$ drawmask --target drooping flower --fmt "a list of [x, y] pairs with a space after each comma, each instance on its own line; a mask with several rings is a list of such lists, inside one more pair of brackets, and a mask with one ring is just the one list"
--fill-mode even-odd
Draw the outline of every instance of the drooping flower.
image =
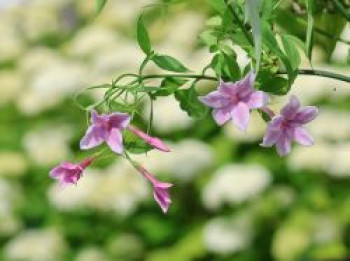
[[82, 161], [81, 163], [77, 164], [66, 162], [61, 163], [60, 165], [54, 168], [50, 171], [50, 177], [54, 179], [59, 180], [60, 184], [64, 186], [71, 184], [77, 184], [78, 181], [81, 177], [83, 173], [84, 169], [88, 167], [94, 159], [94, 157], [88, 157], [88, 158]]
[[91, 120], [92, 124], [87, 130], [85, 135], [82, 139], [80, 143], [80, 148], [84, 150], [92, 148], [106, 142], [109, 147], [116, 153], [121, 154], [123, 151], [123, 145], [122, 132], [129, 124], [131, 119], [129, 115], [125, 113], [119, 113], [105, 114], [99, 115], [95, 110], [91, 110]]
[[266, 147], [270, 147], [276, 144], [277, 151], [280, 156], [283, 156], [289, 153], [291, 149], [291, 145], [292, 139], [302, 145], [309, 146], [313, 145], [313, 138], [303, 126], [305, 124], [311, 121], [317, 116], [318, 110], [315, 106], [306, 106], [301, 108], [298, 99], [294, 96], [292, 96], [288, 104], [284, 106], [281, 110], [280, 115], [274, 116], [269, 124], [261, 146]]
[[155, 200], [161, 208], [164, 214], [165, 213], [166, 213], [172, 201], [171, 200], [169, 192], [169, 188], [173, 186], [173, 184], [169, 183], [162, 182], [158, 180], [150, 173], [147, 170], [140, 166], [137, 167], [139, 171], [148, 181], [152, 183], [154, 190], [153, 194]]
[[164, 152], [170, 152], [170, 150], [164, 143], [164, 142], [159, 139], [160, 138], [150, 136], [142, 131], [136, 128], [135, 126], [129, 125], [128, 130], [129, 130], [136, 135], [141, 138], [147, 143], [157, 149]]
[[264, 107], [268, 103], [269, 99], [268, 95], [262, 91], [258, 91], [254, 89], [255, 73], [251, 72], [246, 75], [246, 77], [236, 82], [225, 82], [221, 80], [218, 89], [200, 98], [201, 101], [208, 106], [214, 109], [212, 113], [214, 119], [218, 125], [224, 125], [228, 120], [232, 119], [237, 128], [243, 131], [246, 130], [250, 116], [250, 110]]

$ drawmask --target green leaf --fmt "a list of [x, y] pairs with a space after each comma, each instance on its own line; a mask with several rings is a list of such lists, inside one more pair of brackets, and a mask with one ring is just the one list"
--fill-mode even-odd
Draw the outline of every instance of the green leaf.
[[259, 73], [258, 78], [258, 82], [260, 82], [259, 90], [261, 90], [271, 94], [278, 95], [283, 95], [287, 94], [290, 89], [289, 83], [287, 79], [284, 78], [271, 73], [267, 71], [262, 71], [262, 69]]
[[127, 133], [123, 134], [124, 138], [124, 146], [127, 151], [134, 154], [142, 154], [147, 152], [153, 149], [153, 147], [151, 146], [143, 140], [133, 134], [129, 132], [125, 132]]
[[249, 21], [252, 27], [252, 32], [254, 43], [255, 49], [256, 67], [256, 71], [260, 71], [259, 70], [261, 55], [261, 46], [262, 41], [260, 21], [259, 12], [259, 0], [246, 0], [245, 3], [245, 15], [246, 21]]
[[313, 39], [314, 20], [313, 16], [314, 10], [314, 5], [313, 0], [306, 0], [306, 3], [308, 15], [307, 33], [306, 36], [306, 45], [307, 55], [310, 61], [311, 61], [312, 57]]
[[150, 54], [152, 50], [150, 38], [145, 25], [144, 23], [143, 16], [141, 15], [137, 23], [137, 40], [139, 45], [142, 50], [146, 55]]
[[103, 9], [105, 6], [107, 2], [107, 0], [95, 0], [96, 6], [96, 15], [100, 14]]
[[290, 61], [292, 69], [293, 70], [297, 70], [300, 64], [301, 60], [300, 55], [297, 49], [294, 44], [294, 42], [290, 37], [289, 35], [282, 35], [281, 38], [285, 53]]
[[199, 118], [203, 118], [206, 114], [208, 110], [208, 108], [202, 103], [198, 100], [198, 96], [194, 86], [190, 88], [185, 90], [177, 90], [175, 93], [175, 98], [180, 102], [180, 106], [182, 110], [186, 111], [187, 113], [190, 117]]
[[181, 62], [174, 58], [170, 56], [164, 55], [155, 55], [152, 59], [155, 64], [162, 69], [175, 72], [187, 72], [189, 71]]
[[168, 96], [172, 94], [177, 90], [188, 81], [186, 80], [185, 80], [177, 78], [167, 77], [162, 82], [160, 88], [153, 94], [156, 96]]
[[212, 8], [216, 11], [222, 15], [224, 14], [227, 8], [226, 7], [224, 0], [207, 0], [207, 1]]

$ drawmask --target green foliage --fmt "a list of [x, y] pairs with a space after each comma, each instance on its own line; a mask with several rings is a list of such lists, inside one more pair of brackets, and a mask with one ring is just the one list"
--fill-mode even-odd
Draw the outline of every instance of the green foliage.
[[100, 14], [103, 9], [105, 6], [108, 0], [95, 0], [96, 10], [96, 15]]
[[182, 110], [186, 111], [189, 116], [192, 117], [200, 119], [204, 117], [207, 113], [208, 108], [201, 103], [198, 99], [198, 95], [195, 89], [195, 88], [194, 84], [191, 88], [183, 90], [177, 90], [175, 93], [175, 98], [180, 102], [180, 106]]
[[314, 23], [314, 1], [312, 0], [307, 0], [306, 2], [307, 6], [308, 20], [307, 30], [306, 39], [306, 45], [307, 55], [311, 62], [312, 58], [313, 39]]
[[189, 70], [179, 61], [175, 58], [167, 55], [154, 55], [152, 58], [153, 62], [160, 68], [168, 71], [177, 72], [188, 72]]
[[140, 47], [146, 55], [149, 55], [151, 53], [152, 49], [150, 38], [144, 23], [143, 16], [140, 16], [137, 23], [137, 37], [138, 43]]

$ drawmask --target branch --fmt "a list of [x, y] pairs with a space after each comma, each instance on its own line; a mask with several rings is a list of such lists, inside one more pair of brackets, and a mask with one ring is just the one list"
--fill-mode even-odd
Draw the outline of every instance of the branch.
[[[187, 74], [152, 74], [150, 75], [145, 75], [140, 77], [141, 80], [143, 80], [161, 78], [169, 77], [182, 78], [201, 80], [218, 81], [217, 77], [207, 75]], [[329, 78], [341, 81], [350, 83], [350, 77], [348, 76], [321, 70], [303, 69], [299, 69], [298, 72], [299, 75], [314, 76]], [[285, 71], [278, 71], [277, 74], [287, 74], [287, 72]]]

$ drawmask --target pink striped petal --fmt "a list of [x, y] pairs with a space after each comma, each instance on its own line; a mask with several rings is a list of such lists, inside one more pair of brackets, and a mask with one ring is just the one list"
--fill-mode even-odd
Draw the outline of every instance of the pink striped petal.
[[309, 146], [313, 145], [314, 141], [313, 138], [308, 132], [305, 128], [301, 127], [296, 127], [294, 130], [294, 140], [300, 144], [302, 145]]
[[121, 154], [123, 151], [122, 135], [120, 131], [117, 129], [115, 128], [110, 131], [108, 136], [106, 140], [106, 142], [111, 149], [113, 151], [118, 154]]
[[249, 122], [249, 118], [250, 116], [249, 112], [249, 108], [245, 103], [241, 102], [240, 102], [233, 108], [232, 113], [232, 119], [237, 128], [243, 131], [245, 131]]

